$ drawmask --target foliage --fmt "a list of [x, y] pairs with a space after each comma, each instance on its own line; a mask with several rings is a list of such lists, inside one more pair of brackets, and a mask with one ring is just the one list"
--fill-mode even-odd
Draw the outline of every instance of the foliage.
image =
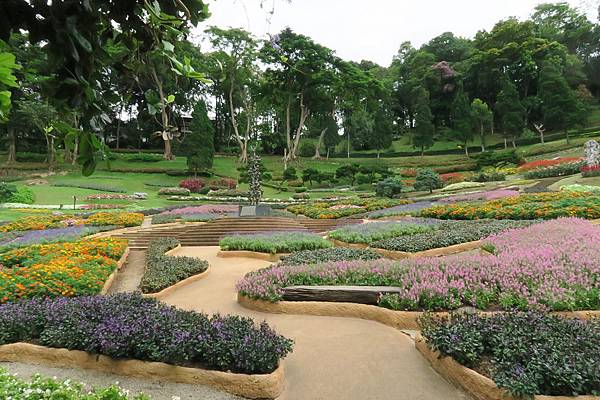
[[279, 265], [290, 266], [296, 265], [317, 264], [329, 262], [361, 260], [375, 260], [383, 258], [379, 253], [369, 249], [356, 249], [336, 247], [323, 249], [298, 251], [282, 257]]
[[98, 184], [83, 182], [70, 182], [64, 181], [66, 182], [56, 182], [52, 183], [52, 186], [61, 187], [72, 187], [85, 189], [94, 190], [105, 192], [126, 193], [127, 191], [121, 188]]
[[[2, 51], [0, 54], [0, 124], [7, 121], [11, 106], [11, 98], [12, 94], [9, 89], [14, 88], [19, 86], [16, 78], [13, 72], [21, 67], [15, 63], [15, 55], [11, 53]], [[3, 46], [0, 49], [1, 50]]]
[[85, 351], [91, 354], [101, 354], [117, 359], [131, 358], [147, 361], [156, 361], [179, 365], [196, 366], [223, 371], [251, 374], [269, 373], [277, 368], [280, 359], [292, 351], [292, 341], [277, 334], [264, 322], [258, 326], [249, 318], [237, 316], [206, 315], [192, 311], [184, 311], [138, 294], [127, 293], [108, 296], [93, 296], [70, 299], [42, 300], [30, 300], [0, 306], [0, 344], [28, 341], [34, 341], [46, 346]]
[[376, 188], [376, 195], [382, 197], [386, 197], [393, 198], [401, 193], [403, 186], [402, 180], [397, 177], [389, 177], [377, 183]]
[[250, 204], [254, 206], [258, 206], [260, 202], [263, 195], [263, 190], [261, 184], [262, 175], [261, 166], [261, 158], [254, 151], [250, 158], [249, 163], [249, 167], [248, 171], [249, 177], [249, 188], [248, 197]]
[[34, 153], [30, 152], [17, 152], [16, 155], [16, 161], [21, 162], [42, 162], [46, 161], [47, 155], [47, 154]]
[[349, 199], [332, 202], [313, 202], [306, 204], [288, 206], [287, 210], [295, 214], [299, 214], [304, 215], [310, 218], [319, 219], [334, 219], [391, 207], [401, 204], [406, 204], [412, 202], [408, 200], [382, 199]]
[[559, 157], [561, 158], [549, 159], [545, 159], [537, 160], [521, 164], [518, 168], [519, 172], [524, 172], [540, 168], [549, 167], [567, 163], [573, 163], [582, 161], [580, 157]]
[[23, 217], [5, 225], [0, 225], [0, 232], [43, 230], [53, 228], [58, 228], [81, 225], [106, 226], [134, 226], [141, 225], [144, 215], [139, 213], [115, 212], [99, 212], [88, 216], [88, 218], [75, 217], [68, 215], [35, 215]]
[[219, 245], [223, 251], [236, 250], [244, 250], [274, 254], [279, 253], [287, 253], [304, 250], [311, 250], [332, 247], [332, 244], [318, 235], [310, 233], [302, 232], [273, 231], [269, 233], [245, 234], [226, 236], [220, 240]]
[[158, 195], [171, 195], [188, 196], [191, 194], [191, 190], [189, 188], [183, 187], [164, 187], [160, 189], [159, 188]]
[[469, 179], [475, 182], [493, 182], [502, 181], [506, 180], [506, 175], [498, 170], [487, 170], [476, 173]]
[[431, 194], [434, 189], [438, 189], [443, 187], [443, 183], [439, 175], [431, 169], [426, 168], [419, 170], [416, 177], [414, 186], [415, 190], [428, 190]]
[[370, 244], [377, 241], [392, 238], [399, 236], [408, 236], [435, 230], [436, 224], [415, 224], [408, 222], [402, 222], [390, 221], [388, 222], [375, 222], [346, 226], [335, 230], [329, 233], [328, 237], [337, 240], [348, 243], [357, 243]]
[[34, 245], [15, 249], [0, 255], [0, 263], [5, 266], [0, 272], [0, 303], [35, 297], [50, 297], [90, 295], [99, 293], [108, 277], [116, 269], [117, 261], [124, 252], [127, 245], [125, 240], [109, 239], [82, 240], [77, 242]]
[[0, 182], [0, 203], [12, 203], [33, 204], [35, 199], [33, 191], [29, 188], [25, 186], [19, 186], [12, 184], [8, 183]]
[[141, 153], [140, 151], [140, 153], [128, 155], [125, 156], [125, 159], [130, 162], [138, 162], [151, 163], [158, 162], [163, 160], [163, 157], [161, 155], [148, 153]]
[[486, 185], [480, 182], [458, 182], [460, 183], [456, 183], [450, 184], [441, 189], [442, 192], [448, 192], [458, 190], [476, 188], [480, 188]]
[[289, 166], [284, 170], [283, 175], [283, 180], [286, 181], [292, 181], [298, 179], [297, 172], [295, 168], [291, 166]]
[[475, 157], [477, 161], [477, 167], [480, 168], [491, 166], [498, 166], [504, 164], [522, 164], [524, 160], [522, 156], [515, 150], [505, 150], [501, 151], [486, 151], [478, 154]]
[[536, 179], [561, 176], [572, 175], [579, 173], [581, 168], [585, 163], [581, 161], [582, 162], [560, 164], [552, 166], [539, 168], [538, 169], [530, 170], [522, 175], [527, 179]]
[[589, 219], [600, 218], [600, 196], [592, 195], [585, 193], [560, 192], [556, 193], [545, 193], [529, 194], [488, 201], [483, 203], [466, 205], [456, 204], [432, 207], [421, 211], [421, 216], [444, 219], [465, 219], [469, 220], [485, 218], [502, 219], [552, 219], [565, 216], [574, 216]]
[[474, 368], [491, 377], [498, 386], [519, 397], [538, 395], [561, 396], [593, 395], [600, 392], [600, 375], [595, 367], [600, 361], [595, 345], [600, 339], [600, 324], [598, 320], [585, 321], [535, 312], [526, 313], [504, 313], [485, 316], [477, 314], [459, 313], [452, 314], [449, 319], [428, 317], [421, 321], [422, 333], [430, 347], [468, 367]]
[[315, 151], [315, 145], [311, 143], [307, 142], [305, 142], [300, 145], [299, 151], [299, 155], [302, 157], [310, 157], [314, 155]]
[[429, 92], [423, 89], [419, 93], [416, 106], [415, 131], [412, 138], [413, 147], [421, 148], [422, 152], [433, 145], [434, 141], [434, 134], [435, 128], [433, 122], [433, 118], [429, 104]]
[[206, 106], [203, 101], [198, 101], [194, 107], [192, 115], [192, 120], [190, 126], [190, 131], [184, 139], [182, 147], [187, 158], [187, 166], [189, 171], [196, 174], [198, 172], [212, 167], [213, 163], [214, 149], [214, 130], [213, 125], [207, 114]]
[[[544, 309], [557, 310], [597, 310], [600, 306], [598, 295], [600, 288], [597, 259], [600, 248], [595, 245], [600, 234], [599, 228], [586, 221], [571, 218], [535, 224], [525, 228], [509, 230], [485, 240], [496, 249], [496, 254], [463, 254], [440, 257], [428, 257], [410, 258], [399, 261], [385, 260], [342, 262], [334, 262], [315, 265], [289, 266], [276, 266], [247, 274], [237, 285], [237, 291], [246, 296], [273, 301], [280, 300], [284, 287], [295, 285], [328, 285], [391, 286], [400, 287], [400, 294], [383, 295], [378, 305], [400, 310], [425, 310], [430, 311], [459, 309], [464, 306], [472, 306], [482, 310]], [[520, 336], [515, 336], [515, 340], [522, 340]], [[505, 224], [504, 228], [509, 229], [511, 225]]]
[[188, 189], [191, 193], [199, 193], [201, 189], [205, 186], [205, 181], [199, 178], [188, 178], [183, 180], [179, 182], [179, 187], [182, 188]]
[[89, 216], [84, 222], [85, 225], [104, 226], [110, 225], [126, 227], [138, 226], [142, 224], [144, 217], [144, 215], [140, 213], [116, 212], [99, 212]]
[[569, 185], [565, 185], [560, 187], [561, 191], [573, 192], [577, 192], [592, 193], [596, 195], [600, 195], [600, 186], [587, 185], [575, 184], [571, 184]]
[[387, 250], [409, 252], [418, 252], [436, 248], [446, 247], [454, 245], [479, 240], [484, 238], [492, 234], [515, 228], [526, 226], [530, 224], [528, 221], [513, 221], [509, 220], [503, 221], [480, 220], [476, 221], [445, 221], [438, 224], [437, 229], [405, 236], [399, 236], [370, 243], [372, 247], [381, 248]]
[[9, 251], [15, 248], [37, 244], [45, 244], [63, 242], [69, 242], [76, 241], [86, 236], [100, 232], [116, 228], [112, 226], [95, 227], [93, 226], [70, 226], [63, 228], [55, 228], [43, 230], [34, 230], [21, 232], [15, 231], [7, 233], [2, 233], [0, 241], [0, 253]]
[[592, 166], [582, 166], [580, 170], [582, 174], [583, 177], [591, 177], [600, 176], [600, 166], [590, 167]]
[[143, 293], [156, 293], [189, 277], [203, 272], [207, 270], [208, 264], [206, 261], [190, 257], [165, 255], [165, 253], [179, 245], [179, 241], [174, 238], [160, 238], [154, 240], [149, 243], [147, 252], [146, 265], [140, 284], [140, 288]]
[[38, 397], [41, 399], [47, 398], [51, 399], [55, 398], [59, 398], [63, 400], [126, 400], [130, 399], [137, 400], [150, 400], [146, 395], [139, 394], [131, 398], [127, 391], [115, 385], [104, 388], [95, 388], [91, 390], [85, 390], [84, 385], [80, 383], [74, 382], [69, 379], [61, 381], [55, 378], [45, 378], [38, 374], [35, 375], [28, 381], [11, 374], [0, 368], [0, 397], [8, 399], [19, 400], [26, 400], [31, 399], [34, 393], [45, 397]]
[[505, 79], [502, 89], [498, 94], [495, 107], [499, 117], [499, 121], [505, 137], [513, 139], [520, 136], [525, 128], [525, 120], [526, 110], [519, 97], [519, 94], [515, 85], [512, 81]]
[[482, 200], [486, 201], [508, 197], [519, 196], [520, 194], [519, 190], [501, 189], [496, 190], [473, 193], [456, 195], [442, 198], [437, 201], [444, 203], [469, 202]]

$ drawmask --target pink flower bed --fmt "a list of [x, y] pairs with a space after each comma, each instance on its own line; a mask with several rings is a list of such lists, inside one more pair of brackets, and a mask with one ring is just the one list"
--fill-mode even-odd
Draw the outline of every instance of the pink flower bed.
[[486, 201], [498, 199], [508, 197], [519, 196], [519, 191], [515, 190], [501, 189], [493, 190], [493, 191], [473, 193], [462, 195], [451, 196], [445, 198], [439, 199], [439, 202], [446, 203], [466, 202], [473, 201], [479, 201], [481, 200]]
[[276, 266], [251, 273], [237, 284], [237, 291], [250, 297], [273, 301], [280, 301], [283, 287], [294, 285], [368, 285], [397, 286], [403, 289], [400, 295], [383, 296], [379, 304], [393, 309], [412, 310], [451, 310], [466, 305], [488, 310], [535, 309], [569, 310], [600, 309], [600, 227], [584, 220], [573, 218], [562, 218], [492, 236], [486, 240], [488, 247], [493, 248], [495, 254], [483, 255], [461, 255], [433, 258], [422, 258], [399, 261], [385, 260], [338, 262], [298, 266]]
[[175, 209], [161, 213], [162, 214], [182, 214], [180, 215], [189, 214], [223, 214], [236, 212], [240, 209], [238, 205], [214, 205], [209, 204], [205, 205], [197, 206], [192, 206]]

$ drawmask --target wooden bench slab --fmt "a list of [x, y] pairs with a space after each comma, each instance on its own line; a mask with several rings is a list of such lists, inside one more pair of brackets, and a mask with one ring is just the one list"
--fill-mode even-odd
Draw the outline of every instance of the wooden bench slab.
[[376, 305], [381, 294], [396, 293], [400, 293], [402, 289], [398, 287], [380, 286], [291, 286], [283, 288], [283, 300], [288, 301], [310, 301], [333, 302], [348, 302], [352, 303]]

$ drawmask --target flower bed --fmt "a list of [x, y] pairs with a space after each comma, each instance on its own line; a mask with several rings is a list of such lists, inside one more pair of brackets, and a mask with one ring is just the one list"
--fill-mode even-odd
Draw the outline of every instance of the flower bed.
[[179, 245], [179, 241], [174, 238], [161, 238], [156, 239], [149, 243], [147, 252], [146, 267], [142, 278], [140, 287], [143, 293], [156, 293], [185, 279], [203, 272], [207, 270], [208, 264], [206, 261], [190, 257], [175, 257], [164, 254], [169, 250], [173, 249]]
[[562, 191], [573, 192], [585, 193], [589, 193], [597, 195], [600, 195], [600, 186], [585, 185], [577, 184], [570, 184], [572, 185], [567, 185], [563, 186], [560, 188]]
[[113, 226], [128, 227], [141, 225], [145, 216], [140, 213], [116, 212], [98, 212], [91, 215], [87, 218], [65, 214], [55, 215], [49, 215], [27, 216], [7, 224], [0, 226], [0, 232], [42, 230], [72, 226], [84, 225], [99, 226]]
[[347, 199], [334, 202], [315, 202], [290, 206], [286, 209], [295, 214], [299, 214], [316, 219], [334, 219], [392, 207], [398, 205], [412, 203], [412, 201], [406, 200], [384, 199]]
[[465, 306], [474, 306], [481, 310], [544, 309], [557, 310], [600, 310], [600, 265], [596, 262], [600, 256], [600, 227], [583, 220], [570, 218], [545, 222], [499, 234], [485, 240], [496, 254], [482, 255], [463, 255], [432, 258], [416, 258], [399, 261], [384, 260], [339, 262], [332, 262], [315, 265], [287, 266], [280, 265], [250, 273], [236, 285], [239, 293], [250, 298], [272, 301], [280, 301], [284, 287], [296, 285], [330, 285], [393, 286], [401, 288], [401, 295], [385, 295], [381, 297], [379, 305], [396, 310], [452, 310]]
[[221, 214], [236, 213], [240, 210], [238, 205], [223, 205], [205, 204], [207, 205], [195, 206], [191, 206], [170, 210], [161, 214], [176, 214], [180, 215], [189, 214]]
[[124, 253], [127, 245], [127, 241], [108, 238], [103, 239], [83, 240], [78, 242], [36, 245], [15, 249], [0, 255], [0, 287], [0, 303], [26, 298], [42, 297], [74, 296], [96, 294], [102, 290], [105, 282], [117, 266], [117, 261]]
[[485, 184], [481, 182], [460, 182], [458, 183], [453, 183], [448, 185], [441, 189], [442, 192], [451, 191], [465, 189], [477, 188], [485, 186]]
[[49, 229], [45, 230], [37, 230], [20, 232], [14, 231], [2, 235], [12, 235], [0, 242], [0, 251], [7, 251], [14, 247], [19, 247], [36, 244], [61, 242], [74, 241], [86, 236], [94, 234], [101, 231], [110, 230], [116, 228], [113, 226], [98, 227], [92, 226], [69, 226], [71, 227]]
[[233, 251], [242, 250], [273, 254], [282, 253], [290, 253], [295, 251], [312, 250], [332, 247], [332, 244], [318, 235], [313, 233], [283, 231], [279, 232], [276, 231], [268, 233], [243, 234], [228, 236], [221, 239], [219, 243], [221, 250], [228, 251]]
[[428, 208], [437, 203], [430, 201], [421, 201], [413, 203], [400, 205], [371, 212], [367, 216], [374, 219], [390, 217], [395, 216], [400, 216], [407, 215], [418, 212], [423, 209]]
[[552, 177], [571, 175], [579, 173], [584, 164], [583, 160], [578, 162], [567, 163], [531, 170], [527, 172], [523, 175], [526, 179], [538, 179]]
[[451, 173], [440, 174], [440, 177], [445, 184], [453, 184], [457, 183], [464, 182], [466, 178], [464, 174], [457, 172], [449, 172]]
[[561, 164], [577, 162], [581, 161], [581, 157], [565, 157], [561, 158], [544, 160], [537, 160], [521, 164], [518, 168], [519, 171], [522, 172], [548, 167], [559, 165]]
[[39, 375], [35, 375], [29, 380], [24, 380], [0, 368], [0, 398], [4, 399], [23, 400], [35, 399], [90, 400], [150, 400], [147, 396], [140, 394], [131, 397], [127, 391], [115, 385], [104, 388], [94, 388], [91, 390], [85, 389], [83, 384], [67, 380], [60, 381], [55, 378], [46, 378]]
[[441, 198], [438, 201], [442, 203], [449, 203], [464, 202], [479, 201], [483, 200], [486, 201], [498, 199], [508, 197], [519, 196], [520, 192], [517, 190], [503, 189], [494, 190], [485, 192], [472, 193]]
[[600, 196], [586, 193], [560, 192], [552, 193], [523, 194], [517, 197], [509, 197], [477, 204], [455, 204], [440, 206], [435, 206], [421, 211], [420, 216], [443, 219], [480, 219], [484, 218], [503, 219], [552, 219], [567, 216], [574, 216], [589, 219], [595, 219], [600, 218]]
[[331, 248], [314, 250], [307, 250], [295, 252], [281, 258], [280, 265], [291, 266], [295, 265], [316, 264], [327, 262], [362, 260], [371, 260], [380, 259], [383, 257], [373, 250], [365, 249], [355, 249], [336, 247]]
[[158, 194], [161, 195], [172, 195], [185, 196], [189, 196], [191, 193], [190, 189], [181, 187], [164, 187], [160, 189], [159, 188]]
[[104, 194], [99, 194], [89, 195], [85, 197], [85, 200], [131, 200], [136, 199], [132, 196], [124, 194], [112, 193], [102, 193]]
[[560, 396], [597, 395], [600, 391], [600, 354], [597, 347], [600, 342], [600, 320], [584, 321], [537, 313], [507, 313], [485, 316], [474, 314], [461, 313], [453, 315], [450, 319], [435, 319], [427, 318], [422, 321], [422, 334], [425, 338], [429, 347], [445, 356], [452, 357], [455, 361], [492, 379], [497, 386], [504, 389], [514, 396], [519, 398], [537, 395]]
[[580, 170], [582, 174], [583, 177], [591, 177], [600, 176], [600, 165], [595, 166], [583, 165]]
[[372, 247], [393, 251], [410, 252], [419, 252], [427, 250], [446, 247], [479, 240], [492, 234], [529, 225], [529, 221], [511, 221], [480, 220], [476, 221], [443, 221], [436, 225], [437, 229], [406, 236], [399, 236], [370, 243]]
[[252, 319], [236, 316], [207, 315], [191, 311], [184, 311], [136, 294], [118, 294], [110, 296], [94, 296], [69, 299], [42, 300], [38, 299], [0, 305], [0, 344], [31, 342], [50, 347], [74, 349], [108, 356], [116, 359], [131, 358], [147, 361], [156, 361], [179, 365], [193, 365], [205, 368], [243, 373], [268, 373], [276, 369], [280, 360], [292, 350], [292, 342], [276, 333], [264, 322], [257, 326]]
[[381, 240], [388, 239], [400, 236], [405, 236], [428, 232], [432, 231], [437, 228], [435, 224], [421, 224], [406, 222], [387, 221], [389, 222], [376, 222], [346, 226], [335, 230], [329, 233], [328, 237], [337, 240], [348, 243], [360, 243], [369, 244]]

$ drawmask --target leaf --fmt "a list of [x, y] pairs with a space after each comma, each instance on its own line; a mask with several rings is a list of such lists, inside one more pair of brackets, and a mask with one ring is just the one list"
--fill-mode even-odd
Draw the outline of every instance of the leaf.
[[72, 36], [82, 49], [88, 53], [91, 53], [93, 49], [91, 44], [78, 30], [76, 25], [77, 23], [77, 17], [74, 15], [67, 18], [66, 23], [66, 27], [68, 32]]
[[170, 104], [174, 102], [175, 100], [175, 95], [171, 95], [173, 94], [169, 95], [168, 95], [167, 99], [167, 103]]
[[163, 43], [163, 47], [165, 51], [170, 52], [172, 53], [174, 50], [174, 45], [171, 43], [167, 41], [163, 40], [162, 43]]

